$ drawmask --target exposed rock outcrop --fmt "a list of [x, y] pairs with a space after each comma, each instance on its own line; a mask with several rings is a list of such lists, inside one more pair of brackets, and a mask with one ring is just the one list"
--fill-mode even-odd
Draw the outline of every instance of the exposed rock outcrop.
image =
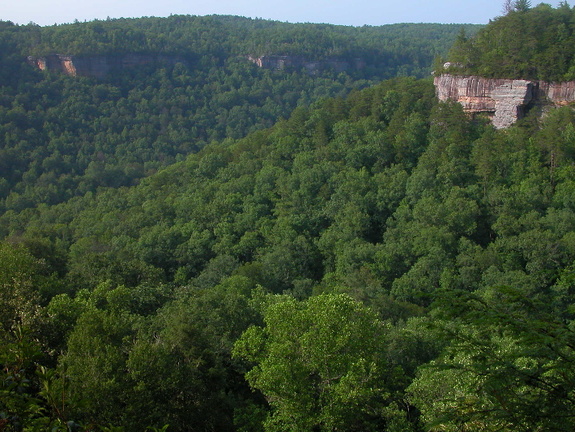
[[[59, 54], [55, 54], [38, 57], [29, 56], [27, 60], [29, 64], [42, 70], [58, 71], [73, 76], [88, 76], [98, 78], [103, 78], [113, 70], [141, 66], [149, 64], [162, 64], [173, 65], [178, 62], [186, 63], [185, 59], [177, 56], [130, 53], [132, 54], [112, 55], [76, 56]], [[293, 69], [305, 69], [311, 76], [325, 70], [333, 70], [338, 73], [354, 70], [360, 70], [366, 67], [366, 63], [361, 59], [357, 58], [350, 61], [334, 58], [318, 61], [314, 61], [297, 56], [264, 56], [258, 57], [248, 56], [248, 60], [263, 68], [278, 70]]]
[[510, 126], [524, 115], [527, 110], [536, 104], [565, 105], [575, 101], [575, 82], [551, 83], [540, 81], [500, 79], [491, 79], [474, 76], [463, 76], [445, 74], [435, 77], [434, 82], [438, 98], [442, 101], [452, 100], [460, 103], [466, 112], [473, 113], [486, 113], [492, 116], [493, 125], [497, 128], [505, 128]]
[[358, 58], [351, 61], [334, 58], [318, 61], [309, 60], [299, 56], [286, 56], [271, 55], [262, 57], [248, 56], [248, 59], [258, 66], [263, 68], [276, 70], [293, 69], [304, 69], [310, 74], [316, 74], [324, 70], [330, 69], [338, 72], [344, 72], [352, 70], [360, 70], [365, 68], [366, 64], [363, 60]]
[[444, 101], [451, 100], [459, 102], [467, 113], [487, 113], [491, 115], [493, 123], [496, 128], [503, 128], [508, 127], [523, 116], [525, 108], [533, 98], [533, 82], [524, 80], [490, 79], [474, 76], [461, 76], [444, 74], [435, 78], [434, 82], [439, 100]]
[[144, 54], [132, 53], [133, 54], [111, 55], [79, 56], [56, 54], [39, 57], [28, 56], [27, 62], [41, 70], [50, 70], [59, 71], [72, 76], [88, 76], [98, 78], [102, 78], [115, 69], [121, 69], [135, 67], [139, 67], [150, 64], [162, 64], [173, 65], [179, 62], [185, 63], [186, 60], [177, 56]]
[[538, 82], [537, 95], [538, 98], [547, 100], [555, 105], [566, 105], [575, 101], [575, 81], [569, 81], [567, 82], [554, 83], [544, 82]]

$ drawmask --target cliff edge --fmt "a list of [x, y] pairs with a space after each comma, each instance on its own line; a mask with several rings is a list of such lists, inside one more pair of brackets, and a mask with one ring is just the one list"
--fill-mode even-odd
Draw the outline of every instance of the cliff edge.
[[[29, 64], [41, 70], [57, 71], [73, 76], [86, 76], [98, 78], [103, 78], [113, 70], [152, 64], [174, 65], [176, 63], [186, 63], [185, 59], [178, 56], [132, 53], [117, 55], [106, 55], [78, 56], [59, 54], [53, 54], [39, 57], [29, 56], [27, 60]], [[367, 65], [362, 59], [356, 58], [351, 61], [334, 58], [318, 61], [313, 61], [297, 56], [264, 56], [260, 57], [248, 56], [247, 59], [262, 68], [277, 70], [292, 69], [304, 69], [311, 75], [315, 75], [322, 71], [330, 69], [339, 72], [364, 69]]]
[[259, 67], [268, 69], [279, 70], [283, 70], [288, 68], [295, 69], [305, 69], [310, 75], [314, 75], [324, 70], [333, 70], [338, 73], [353, 70], [360, 70], [366, 68], [366, 62], [360, 58], [356, 58], [350, 61], [337, 58], [330, 58], [319, 61], [310, 60], [300, 56], [290, 56], [269, 55], [260, 57], [250, 56], [246, 57]]
[[75, 56], [69, 55], [55, 54], [38, 57], [29, 56], [27, 60], [29, 64], [41, 70], [59, 71], [72, 76], [86, 76], [98, 78], [102, 78], [115, 69], [122, 69], [126, 68], [139, 67], [150, 64], [162, 64], [173, 65], [179, 62], [186, 63], [186, 59], [176, 56], [132, 53], [115, 55]]
[[493, 125], [499, 129], [508, 127], [524, 116], [529, 109], [536, 104], [558, 106], [566, 105], [575, 101], [575, 82], [552, 83], [540, 81], [502, 79], [492, 79], [475, 76], [462, 76], [447, 74], [443, 74], [434, 78], [437, 97], [442, 101], [452, 100], [461, 104], [467, 113], [486, 113], [491, 116]]

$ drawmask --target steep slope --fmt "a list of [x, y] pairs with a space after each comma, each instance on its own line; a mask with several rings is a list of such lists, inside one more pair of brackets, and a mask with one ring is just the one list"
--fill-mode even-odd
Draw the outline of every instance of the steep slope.
[[[90, 190], [63, 203], [5, 211], [0, 219], [0, 341], [3, 347], [0, 374], [2, 426], [32, 430], [121, 429], [130, 432], [146, 430], [201, 431], [455, 431], [571, 431], [575, 429], [575, 277], [575, 113], [571, 106], [557, 107], [541, 118], [530, 115], [504, 130], [496, 130], [485, 117], [470, 118], [460, 104], [438, 101], [431, 80], [401, 78], [295, 109], [288, 118], [243, 137], [207, 143], [202, 149], [130, 186]], [[158, 70], [153, 76], [168, 95], [189, 79], [176, 65], [174, 71]], [[16, 104], [8, 118], [34, 138], [34, 124]], [[65, 90], [94, 86], [94, 80], [57, 75]], [[137, 88], [141, 112], [148, 110], [152, 90]], [[95, 86], [94, 100], [114, 88], [110, 83]], [[488, 90], [490, 84], [472, 79], [465, 87]], [[14, 94], [15, 103], [30, 108], [35, 101]], [[121, 92], [116, 94], [119, 113], [128, 111]], [[84, 117], [70, 116], [69, 121], [83, 127], [92, 106]], [[51, 87], [39, 80], [34, 94], [45, 94]]]
[[[200, 149], [210, 141], [242, 137], [253, 131], [270, 126], [299, 106], [306, 106], [325, 97], [344, 96], [353, 90], [369, 86], [381, 78], [404, 74], [427, 74], [433, 53], [445, 52], [456, 34], [457, 26], [427, 25], [386, 26], [374, 28], [349, 28], [340, 26], [292, 24], [232, 17], [206, 17], [175, 16], [168, 18], [152, 18], [100, 21], [48, 27], [22, 26], [0, 23], [1, 68], [0, 117], [0, 211], [19, 210], [41, 204], [54, 204], [102, 187], [115, 187], [135, 184], [142, 178]], [[321, 62], [333, 57], [346, 61], [359, 57], [364, 59], [361, 68], [338, 69], [318, 67], [310, 75], [301, 64], [278, 70], [261, 68], [248, 60], [249, 55], [271, 54], [295, 56]], [[25, 63], [32, 54], [31, 63], [47, 71], [39, 73]], [[57, 71], [77, 76], [69, 78]]]
[[575, 34], [575, 11], [564, 1], [555, 9], [545, 3], [531, 9], [529, 3], [511, 2], [509, 10], [504, 16], [499, 17], [472, 37], [461, 33], [450, 51], [447, 63], [436, 63], [435, 68], [437, 93], [440, 100], [452, 100], [461, 103], [468, 113], [486, 113], [492, 117], [495, 128], [506, 128], [522, 117], [533, 108], [540, 113], [546, 113], [549, 108], [573, 103], [575, 99], [575, 74], [575, 52], [570, 42]]
[[[571, 399], [545, 388], [571, 387], [572, 337], [572, 274], [575, 210], [573, 206], [575, 114], [569, 107], [551, 111], [540, 128], [515, 126], [502, 133], [486, 123], [470, 120], [458, 104], [437, 103], [431, 82], [400, 79], [355, 93], [347, 99], [330, 99], [310, 110], [301, 108], [269, 130], [256, 132], [245, 138], [207, 145], [203, 150], [129, 188], [101, 190], [59, 205], [3, 215], [0, 222], [5, 239], [27, 246], [48, 267], [40, 274], [38, 307], [44, 306], [45, 352], [66, 352], [57, 359], [70, 385], [66, 398], [67, 416], [81, 423], [116, 424], [135, 431], [170, 424], [174, 430], [187, 430], [191, 421], [205, 429], [235, 430], [240, 424], [253, 431], [278, 418], [313, 424], [323, 414], [328, 422], [355, 429], [373, 425], [385, 429], [401, 421], [403, 430], [419, 431], [418, 422], [477, 425], [513, 430], [517, 424], [537, 424], [548, 430], [570, 423], [556, 412], [574, 412]], [[317, 404], [303, 405], [272, 383], [280, 382], [312, 398], [318, 391], [322, 398]], [[340, 358], [328, 349], [335, 333], [344, 352], [369, 355], [370, 363], [347, 354]], [[356, 331], [376, 332], [374, 343], [352, 345], [363, 338]], [[506, 383], [504, 404], [496, 397], [502, 390], [496, 383]], [[331, 376], [324, 364], [344, 373]], [[423, 411], [421, 419], [413, 416], [414, 406]], [[317, 382], [328, 376], [329, 386]]]
[[520, 119], [524, 117], [525, 113], [534, 108], [541, 112], [545, 112], [552, 108], [572, 104], [575, 100], [575, 81], [554, 83], [537, 81], [485, 78], [476, 76], [468, 76], [444, 74], [435, 77], [434, 82], [436, 93], [440, 101], [455, 101], [462, 105], [464, 111], [471, 114], [484, 113], [490, 115], [493, 125], [497, 128], [507, 128]]

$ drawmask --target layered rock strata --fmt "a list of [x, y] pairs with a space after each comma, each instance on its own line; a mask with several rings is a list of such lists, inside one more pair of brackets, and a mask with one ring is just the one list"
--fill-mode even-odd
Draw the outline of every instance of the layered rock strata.
[[[172, 65], [178, 62], [186, 63], [186, 59], [176, 56], [132, 53], [133, 54], [110, 55], [78, 56], [55, 54], [39, 57], [29, 56], [27, 60], [29, 64], [42, 70], [58, 71], [73, 76], [88, 76], [98, 78], [103, 78], [113, 70], [146, 65], [155, 63]], [[263, 68], [276, 70], [297, 69], [305, 69], [311, 76], [325, 70], [333, 70], [339, 73], [354, 70], [360, 70], [366, 67], [366, 63], [362, 59], [344, 60], [336, 58], [331, 58], [320, 61], [313, 61], [297, 56], [271, 56], [258, 57], [248, 56], [248, 60]]]
[[299, 56], [288, 56], [270, 55], [261, 57], [249, 56], [247, 58], [258, 66], [262, 68], [277, 70], [292, 69], [304, 69], [310, 74], [316, 74], [324, 70], [330, 69], [338, 72], [344, 72], [352, 70], [362, 70], [366, 65], [362, 59], [358, 58], [351, 61], [334, 58], [318, 61], [309, 60]]
[[75, 76], [88, 76], [98, 78], [102, 78], [109, 74], [112, 70], [137, 67], [155, 63], [173, 65], [179, 62], [185, 63], [184, 59], [176, 56], [145, 54], [131, 53], [133, 54], [111, 55], [79, 56], [56, 54], [39, 57], [29, 56], [27, 60], [29, 64], [42, 70], [50, 70], [62, 72], [68, 75]]
[[555, 105], [566, 105], [575, 101], [575, 81], [569, 81], [567, 82], [554, 83], [544, 82], [538, 82], [536, 97], [542, 99], [547, 99]]
[[541, 81], [515, 80], [505, 79], [491, 79], [475, 76], [463, 76], [445, 74], [435, 77], [434, 82], [438, 98], [442, 101], [452, 100], [461, 104], [467, 113], [486, 113], [492, 117], [493, 126], [500, 129], [508, 127], [524, 116], [525, 112], [536, 103], [543, 104], [549, 104], [557, 106], [565, 105], [575, 101], [575, 82], [550, 83]]

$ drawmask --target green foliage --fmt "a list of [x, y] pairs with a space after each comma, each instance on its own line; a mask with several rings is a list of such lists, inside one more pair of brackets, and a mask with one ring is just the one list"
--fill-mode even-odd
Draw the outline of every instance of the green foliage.
[[[53, 205], [101, 188], [115, 188], [135, 185], [142, 179], [200, 149], [214, 140], [243, 137], [254, 131], [269, 127], [295, 109], [328, 97], [345, 96], [351, 91], [397, 75], [427, 76], [433, 54], [445, 54], [457, 28], [451, 25], [409, 25], [362, 28], [308, 24], [292, 24], [235, 17], [207, 17], [173, 16], [168, 18], [121, 19], [45, 27], [0, 23], [0, 82], [0, 211], [32, 208], [39, 204]], [[68, 77], [56, 72], [40, 73], [24, 62], [29, 55], [45, 56], [56, 52], [78, 56], [79, 63], [94, 56], [105, 55], [112, 59], [131, 54], [158, 56], [168, 60], [132, 68], [112, 69], [108, 75], [99, 80], [83, 77]], [[337, 71], [329, 67], [316, 73], [294, 68], [279, 71], [259, 68], [247, 58], [262, 55], [289, 55], [310, 61], [360, 62], [364, 67]]]
[[[260, 27], [278, 48], [289, 38], [299, 41], [290, 53], [314, 53], [315, 45], [305, 43], [307, 33], [330, 35], [331, 26], [295, 26], [225, 17], [172, 17], [168, 19], [122, 20], [48, 28], [3, 26], [0, 43], [15, 51], [25, 35], [45, 35], [42, 44], [70, 44], [83, 32], [89, 49], [104, 51], [120, 41], [108, 39], [114, 27], [136, 29], [126, 37], [127, 50], [150, 29], [166, 28], [165, 35], [145, 43], [166, 44], [177, 34], [198, 48], [194, 69], [184, 64], [123, 73], [103, 81], [28, 72], [0, 89], [0, 115], [3, 138], [0, 187], [7, 210], [0, 215], [0, 274], [2, 331], [0, 421], [15, 430], [154, 430], [197, 431], [332, 430], [572, 430], [572, 335], [575, 247], [575, 120], [571, 106], [552, 111], [539, 121], [528, 119], [504, 131], [496, 130], [483, 119], [470, 119], [456, 103], [437, 103], [431, 81], [403, 77], [344, 94], [368, 84], [345, 74], [308, 76], [297, 71], [265, 71], [227, 54], [228, 44], [236, 30], [249, 42], [250, 26]], [[571, 8], [538, 6], [522, 12], [514, 10], [484, 30], [546, 14], [571, 14]], [[463, 59], [474, 40], [462, 32], [456, 49]], [[247, 133], [280, 117], [273, 127]], [[184, 34], [191, 22], [202, 31]], [[329, 40], [335, 53], [342, 45]]]
[[539, 295], [535, 299], [516, 289], [502, 287], [485, 290], [475, 295], [463, 294], [457, 297], [452, 291], [438, 309], [446, 315], [436, 322], [451, 343], [440, 357], [421, 370], [420, 375], [410, 387], [414, 401], [422, 409], [424, 419], [432, 430], [506, 430], [534, 430], [567, 431], [573, 428], [574, 401], [572, 364], [574, 355], [572, 319], [565, 320], [554, 310], [546, 295]]
[[324, 430], [376, 430], [384, 425], [384, 407], [389, 404], [390, 390], [393, 386], [393, 371], [389, 370], [383, 357], [386, 335], [385, 325], [377, 320], [372, 312], [346, 295], [320, 295], [300, 303], [290, 297], [271, 299], [263, 312], [265, 327], [250, 327], [235, 344], [234, 354], [256, 364], [245, 376], [251, 386], [264, 394], [272, 410], [265, 424], [265, 431], [288, 430], [295, 431]]
[[[159, 53], [186, 56], [200, 63], [205, 62], [213, 65], [226, 57], [276, 55], [300, 56], [312, 60], [336, 59], [341, 60], [353, 60], [360, 58], [366, 62], [371, 70], [384, 65], [395, 69], [393, 75], [399, 70], [416, 70], [427, 67], [432, 56], [431, 52], [439, 53], [448, 49], [454, 35], [461, 26], [432, 24], [405, 24], [358, 28], [323, 24], [291, 24], [282, 22], [231, 16], [196, 16], [174, 15], [167, 18], [155, 18], [96, 20], [92, 22], [21, 29], [19, 41], [33, 51], [25, 54], [42, 55], [55, 52], [79, 55], [137, 53]], [[471, 32], [480, 26], [466, 25]], [[392, 53], [396, 59], [383, 59]]]
[[37, 322], [39, 311], [39, 303], [38, 286], [41, 282], [41, 269], [42, 263], [35, 259], [25, 248], [5, 242], [1, 242], [0, 247], [0, 330], [2, 335], [18, 325], [22, 325], [26, 327], [34, 326]]
[[544, 3], [532, 8], [529, 1], [516, 1], [506, 15], [497, 18], [471, 38], [461, 34], [447, 57], [452, 64], [448, 71], [453, 73], [478, 75], [488, 77], [519, 79], [537, 79], [547, 81], [558, 81], [573, 80], [573, 63], [575, 56], [571, 42], [574, 30], [573, 9], [564, 1], [555, 9]]

